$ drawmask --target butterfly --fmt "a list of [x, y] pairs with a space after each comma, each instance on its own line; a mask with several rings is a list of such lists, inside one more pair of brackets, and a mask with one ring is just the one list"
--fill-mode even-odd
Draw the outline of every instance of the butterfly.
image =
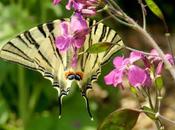
[[[59, 26], [62, 20], [56, 20], [43, 24], [37, 26], [16, 36], [16, 37], [1, 46], [0, 51], [0, 58], [15, 63], [19, 64], [27, 68], [40, 72], [44, 78], [48, 79], [52, 82], [52, 86], [57, 89], [59, 94], [58, 98], [59, 102], [59, 114], [61, 118], [61, 110], [62, 98], [68, 94], [71, 86], [73, 82], [77, 83], [81, 91], [82, 95], [85, 99], [88, 112], [91, 118], [92, 118], [89, 106], [89, 102], [87, 96], [87, 90], [92, 89], [92, 85], [94, 81], [96, 81], [101, 72], [101, 66], [108, 62], [115, 53], [122, 48], [123, 43], [120, 37], [115, 31], [101, 23], [97, 23], [97, 21], [93, 20], [86, 21], [92, 29], [87, 36], [85, 42], [84, 46], [79, 49], [78, 52], [81, 55], [78, 55], [78, 62], [76, 68], [72, 68], [70, 64], [71, 59], [73, 54], [71, 51], [61, 52], [56, 48], [55, 41], [56, 37], [60, 35], [60, 31]], [[113, 43], [107, 50], [99, 53], [91, 53], [85, 51], [94, 44], [100, 44], [104, 42]]]

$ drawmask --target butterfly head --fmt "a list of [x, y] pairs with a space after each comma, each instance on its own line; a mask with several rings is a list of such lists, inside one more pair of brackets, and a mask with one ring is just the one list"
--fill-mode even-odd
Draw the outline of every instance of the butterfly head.
[[67, 71], [66, 73], [65, 71], [65, 76], [66, 80], [74, 80], [79, 81], [83, 79], [83, 72], [79, 72]]

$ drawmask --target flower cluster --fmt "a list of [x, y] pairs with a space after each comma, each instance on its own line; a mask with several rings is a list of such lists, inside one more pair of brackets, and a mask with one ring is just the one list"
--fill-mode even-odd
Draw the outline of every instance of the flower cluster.
[[79, 13], [75, 13], [71, 18], [71, 20], [70, 22], [66, 21], [64, 21], [60, 24], [61, 34], [61, 35], [57, 37], [55, 43], [56, 43], [56, 47], [62, 52], [66, 51], [72, 47], [74, 52], [74, 55], [72, 59], [72, 66], [75, 67], [76, 67], [77, 59], [78, 59], [77, 54], [77, 49], [81, 48], [83, 45], [85, 41], [85, 37], [88, 33], [89, 31], [88, 26], [85, 19]]
[[[73, 49], [74, 53], [73, 57], [72, 58], [72, 67], [76, 67], [78, 57], [77, 53], [77, 49], [81, 48], [85, 41], [87, 33], [88, 35], [89, 29], [84, 16], [88, 16], [95, 15], [96, 11], [95, 7], [96, 9], [97, 0], [69, 0], [66, 6], [67, 9], [69, 10], [73, 8], [75, 11], [75, 12], [71, 18], [71, 20], [70, 22], [64, 21], [60, 24], [61, 34], [60, 36], [56, 37], [55, 44], [56, 42], [56, 47], [58, 48], [60, 52], [64, 52], [71, 48]], [[53, 0], [53, 4], [58, 4], [62, 1], [60, 0]]]
[[[131, 86], [138, 87], [147, 87], [151, 86], [152, 82], [151, 75], [152, 68], [155, 68], [156, 70], [154, 77], [155, 75], [155, 77], [160, 75], [162, 73], [163, 67], [164, 66], [163, 62], [156, 51], [156, 50], [153, 49], [150, 54], [149, 56], [145, 56], [145, 55], [139, 52], [131, 52], [129, 57], [127, 58], [126, 58], [119, 56], [114, 59], [113, 62], [115, 69], [112, 70], [109, 74], [104, 77], [105, 83], [108, 85], [118, 86], [123, 88], [123, 78], [126, 77], [127, 77], [128, 81]], [[174, 63], [172, 55], [168, 54], [166, 54], [166, 59], [172, 64]], [[144, 68], [142, 68], [135, 64], [135, 62], [141, 60], [144, 64]]]
[[[78, 12], [82, 14], [83, 15], [90, 16], [88, 15], [92, 16], [90, 15], [95, 15], [96, 11], [96, 7], [98, 2], [97, 0], [69, 0], [66, 6], [66, 10], [67, 9], [69, 10], [73, 8], [75, 11], [76, 12]], [[54, 0], [53, 3], [54, 5], [55, 3], [55, 5], [60, 3], [62, 1], [60, 0]]]

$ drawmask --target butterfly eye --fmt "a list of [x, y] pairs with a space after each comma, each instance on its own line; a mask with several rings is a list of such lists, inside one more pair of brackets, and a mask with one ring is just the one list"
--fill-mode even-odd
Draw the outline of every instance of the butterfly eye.
[[76, 72], [75, 77], [75, 79], [79, 81], [83, 79], [83, 73], [81, 72]]
[[72, 74], [71, 74], [67, 76], [67, 79], [71, 80], [76, 79], [76, 75]]
[[80, 75], [76, 74], [75, 76], [75, 80], [81, 81], [80, 80], [82, 79]]

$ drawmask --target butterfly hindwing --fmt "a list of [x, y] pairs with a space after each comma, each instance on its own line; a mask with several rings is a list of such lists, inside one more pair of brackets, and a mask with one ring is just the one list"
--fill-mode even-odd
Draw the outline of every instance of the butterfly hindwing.
[[89, 26], [92, 26], [92, 29], [90, 33], [87, 37], [84, 45], [81, 51], [84, 51], [94, 44], [100, 44], [104, 42], [108, 42], [113, 44], [110, 48], [103, 52], [95, 54], [93, 53], [87, 53], [87, 52], [82, 55], [79, 62], [81, 70], [83, 70], [84, 74], [83, 79], [80, 83], [80, 87], [81, 85], [84, 92], [85, 91], [90, 87], [91, 89], [91, 83], [97, 80], [98, 77], [101, 73], [101, 66], [108, 62], [113, 55], [119, 50], [123, 47], [123, 43], [121, 40], [121, 39], [117, 33], [113, 30], [101, 23], [96, 24], [96, 21], [91, 21]]

